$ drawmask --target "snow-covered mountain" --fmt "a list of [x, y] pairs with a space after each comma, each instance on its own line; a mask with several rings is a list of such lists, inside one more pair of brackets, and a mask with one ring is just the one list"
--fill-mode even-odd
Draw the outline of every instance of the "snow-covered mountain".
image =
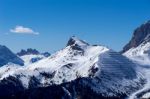
[[35, 49], [30, 48], [26, 50], [24, 50], [22, 49], [21, 51], [16, 54], [24, 61], [24, 65], [27, 66], [33, 63], [37, 62], [42, 59], [50, 56], [50, 53], [48, 52], [41, 53]]
[[0, 66], [7, 65], [5, 64], [12, 63], [22, 65], [24, 64], [23, 60], [21, 59], [16, 55], [12, 52], [5, 46], [0, 45]]
[[[46, 58], [41, 59], [37, 62], [21, 67], [14, 64], [8, 64], [0, 68], [0, 78], [2, 85], [0, 85], [1, 86], [7, 86], [7, 84], [2, 84], [6, 82], [9, 84], [13, 82], [16, 83], [20, 82], [18, 83], [22, 85], [21, 89], [23, 87], [28, 89], [29, 88], [41, 87], [52, 86], [55, 84], [59, 86], [59, 85], [63, 84], [68, 83], [67, 85], [71, 87], [71, 89], [73, 88], [72, 84], [76, 82], [77, 79], [79, 79], [79, 85], [74, 84], [74, 87], [80, 86], [84, 86], [85, 89], [90, 88], [95, 94], [100, 95], [104, 97], [116, 97], [125, 96], [142, 87], [144, 80], [137, 69], [137, 65], [119, 53], [112, 50], [104, 46], [95, 45], [91, 45], [75, 37], [71, 37], [67, 44], [66, 48], [63, 49]], [[75, 96], [74, 91], [69, 90], [66, 86], [63, 86], [63, 90], [65, 90], [65, 92], [69, 93], [71, 98], [81, 96], [78, 92]], [[82, 90], [80, 94], [83, 92]]]
[[145, 78], [147, 83], [145, 84], [143, 88], [133, 93], [130, 97], [130, 99], [137, 99], [141, 98], [145, 99], [149, 99], [150, 97], [149, 92], [150, 94], [150, 77], [149, 79], [150, 75], [150, 21], [147, 22], [143, 24], [135, 30], [135, 31], [132, 38], [129, 43], [125, 46], [122, 52], [124, 52], [123, 55], [134, 61], [136, 63], [141, 65], [140, 71], [142, 72]]
[[129, 43], [125, 46], [123, 51], [125, 56], [126, 56], [135, 61], [136, 61], [141, 64], [146, 65], [150, 65], [150, 21], [147, 22], [143, 24], [135, 30], [134, 34], [132, 38]]

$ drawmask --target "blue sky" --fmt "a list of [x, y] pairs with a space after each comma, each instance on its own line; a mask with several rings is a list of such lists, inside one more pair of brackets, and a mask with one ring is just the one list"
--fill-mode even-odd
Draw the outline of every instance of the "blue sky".
[[128, 42], [132, 35], [134, 29], [146, 21], [150, 20], [150, 0], [0, 0], [0, 44], [5, 45], [11, 49], [15, 52], [19, 51], [21, 49], [31, 48], [35, 48], [41, 51], [46, 51], [53, 52], [63, 48], [66, 44], [70, 36], [74, 35], [92, 44], [96, 44], [105, 45], [117, 51], [121, 50], [124, 45]]

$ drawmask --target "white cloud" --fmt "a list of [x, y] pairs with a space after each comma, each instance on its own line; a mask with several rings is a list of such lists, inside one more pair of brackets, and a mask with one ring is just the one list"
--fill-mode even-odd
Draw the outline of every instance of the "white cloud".
[[13, 29], [10, 29], [10, 32], [21, 34], [29, 34], [38, 35], [39, 33], [34, 31], [30, 28], [25, 27], [21, 26], [17, 26]]

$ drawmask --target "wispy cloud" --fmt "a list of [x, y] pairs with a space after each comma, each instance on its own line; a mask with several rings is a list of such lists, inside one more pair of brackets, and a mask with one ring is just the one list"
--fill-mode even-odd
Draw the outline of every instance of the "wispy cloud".
[[10, 29], [10, 32], [20, 34], [27, 34], [40, 35], [38, 34], [40, 33], [36, 32], [30, 28], [22, 26], [17, 26], [13, 29]]

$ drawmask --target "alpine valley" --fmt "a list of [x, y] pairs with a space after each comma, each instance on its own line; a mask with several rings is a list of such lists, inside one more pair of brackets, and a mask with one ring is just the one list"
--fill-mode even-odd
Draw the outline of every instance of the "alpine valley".
[[68, 41], [65, 48], [56, 52], [56, 53], [51, 54], [47, 52], [41, 53], [35, 49], [30, 48], [26, 50], [22, 50], [16, 54], [11, 51], [5, 46], [0, 45], [0, 99], [149, 99], [150, 97], [150, 20], [140, 26], [134, 31], [133, 36], [127, 45], [126, 44], [122, 51], [117, 52], [105, 46], [97, 45], [92, 45], [88, 43], [73, 36]]

